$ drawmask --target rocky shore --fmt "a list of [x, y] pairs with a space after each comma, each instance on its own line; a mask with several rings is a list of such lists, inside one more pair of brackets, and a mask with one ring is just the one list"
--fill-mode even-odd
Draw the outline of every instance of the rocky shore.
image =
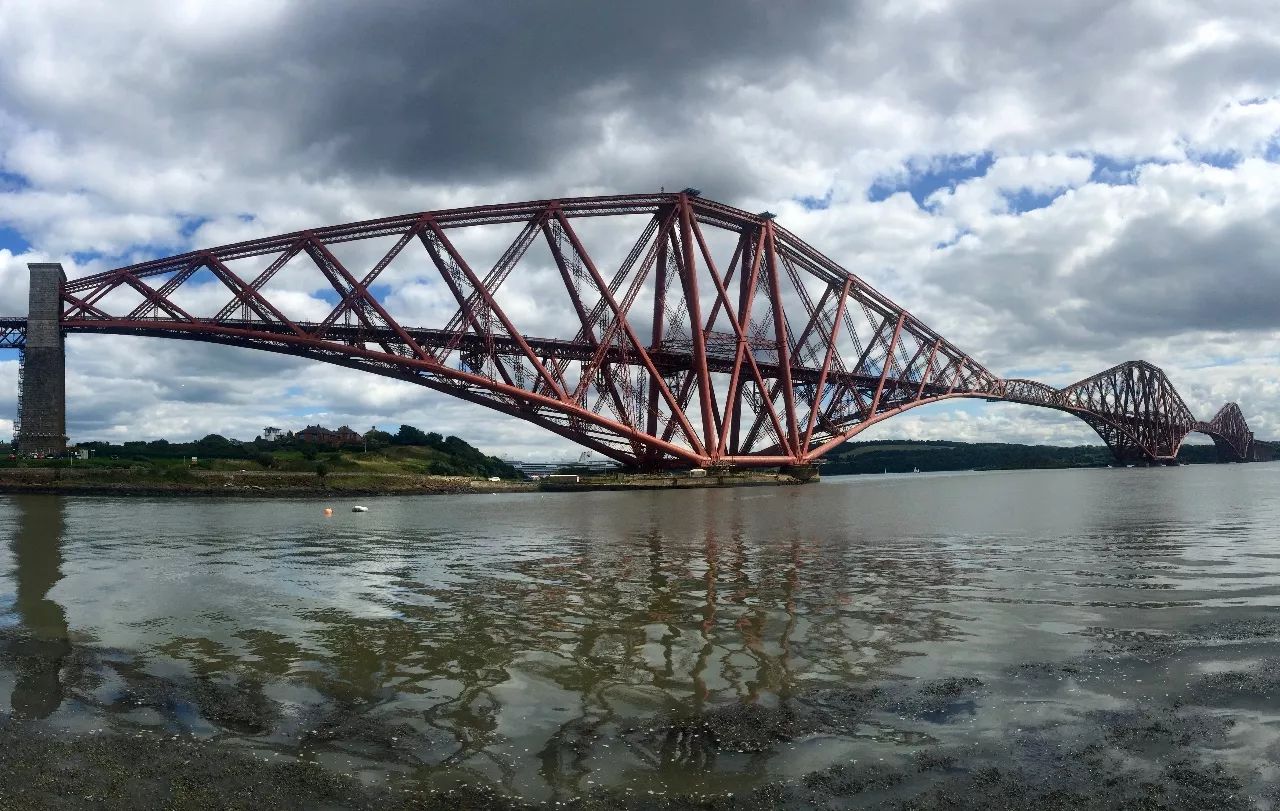
[[[1242, 762], [1232, 751], [1250, 712], [1273, 706], [1280, 670], [1269, 654], [1280, 625], [1267, 617], [1202, 626], [1159, 637], [1099, 632], [1096, 650], [1070, 661], [1018, 663], [989, 681], [965, 674], [933, 679], [892, 679], [808, 687], [771, 702], [732, 701], [686, 712], [617, 719], [601, 729], [582, 721], [566, 725], [542, 753], [550, 765], [585, 759], [602, 741], [642, 757], [658, 771], [715, 771], [722, 761], [768, 755], [809, 740], [896, 729], [897, 746], [886, 741], [856, 757], [791, 778], [754, 780], [734, 791], [673, 793], [646, 775], [607, 788], [569, 780], [553, 805], [586, 810], [874, 808], [895, 811], [934, 809], [1246, 809], [1274, 807], [1280, 795], [1267, 764]], [[73, 734], [34, 720], [50, 710], [25, 687], [14, 694], [12, 713], [0, 712], [0, 808], [255, 808], [534, 809], [553, 804], [522, 797], [482, 779], [451, 778], [437, 768], [448, 764], [448, 752], [424, 730], [381, 716], [375, 706], [338, 693], [306, 711], [278, 702], [257, 678], [161, 677], [128, 663], [128, 655], [87, 645], [48, 646], [20, 629], [0, 630], [0, 669], [15, 672], [20, 686], [40, 684], [40, 673], [58, 672], [99, 723]], [[997, 734], [962, 734], [970, 719], [1012, 698], [1030, 704], [1062, 699], [1078, 688], [1116, 692], [1114, 706], [1042, 723], [1011, 722]], [[388, 782], [371, 786], [333, 766], [355, 753], [404, 768]], [[1141, 684], [1129, 671], [1136, 666], [1199, 673], [1138, 696], [1119, 687]], [[127, 719], [142, 708], [165, 720], [158, 728], [133, 727]], [[183, 728], [193, 712], [223, 733], [198, 736]], [[1247, 654], [1262, 658], [1230, 667], [1208, 665]], [[103, 693], [104, 676], [117, 686]]]

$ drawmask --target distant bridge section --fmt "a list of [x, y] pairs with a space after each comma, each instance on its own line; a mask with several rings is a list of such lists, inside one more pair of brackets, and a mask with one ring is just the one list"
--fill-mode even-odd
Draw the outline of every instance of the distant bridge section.
[[[1207, 432], [1227, 458], [1250, 459], [1252, 438], [1237, 407], [1230, 406], [1208, 423], [1197, 422], [1160, 369], [1140, 361], [1124, 364], [1060, 390], [1029, 380], [1002, 380], [894, 302], [776, 223], [769, 212], [753, 214], [708, 200], [688, 188], [681, 193], [562, 199], [424, 212], [285, 234], [177, 255], [67, 281], [57, 265], [33, 265], [29, 319], [0, 320], [0, 346], [24, 346], [17, 443], [22, 452], [55, 452], [65, 447], [61, 341], [67, 332], [122, 334], [202, 341], [295, 355], [413, 382], [539, 425], [627, 467], [649, 469], [697, 466], [805, 466], [871, 426], [917, 406], [960, 397], [1010, 401], [1063, 410], [1088, 422], [1122, 461], [1171, 462], [1187, 432]], [[395, 280], [448, 307], [414, 311], [398, 294]]]
[[1129, 361], [1059, 390], [1035, 381], [1016, 379], [1006, 380], [1003, 400], [1056, 409], [1075, 415], [1091, 426], [1102, 438], [1118, 461], [1138, 463], [1173, 463], [1186, 437], [1193, 432], [1204, 433], [1214, 440], [1221, 461], [1255, 461], [1253, 436], [1237, 403], [1227, 403], [1210, 422], [1197, 421], [1162, 369], [1144, 361]]
[[1192, 429], [1208, 435], [1213, 439], [1221, 461], [1259, 461], [1258, 449], [1253, 434], [1249, 429], [1239, 405], [1235, 403], [1226, 403], [1208, 423], [1197, 421]]

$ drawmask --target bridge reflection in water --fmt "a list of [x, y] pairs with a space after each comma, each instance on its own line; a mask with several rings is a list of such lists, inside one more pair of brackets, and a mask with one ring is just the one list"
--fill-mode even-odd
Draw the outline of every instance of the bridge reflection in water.
[[[0, 684], [10, 685], [13, 713], [81, 729], [202, 738], [230, 757], [247, 752], [410, 785], [486, 782], [533, 800], [567, 800], [601, 786], [722, 793], [859, 759], [910, 759], [920, 746], [953, 745], [961, 764], [976, 741], [1021, 740], [1032, 727], [1048, 742], [1022, 756], [1053, 750], [1095, 715], [1169, 697], [1211, 666], [1226, 638], [1203, 623], [1224, 623], [1258, 654], [1257, 628], [1272, 628], [1280, 576], [1269, 566], [1279, 506], [1266, 468], [1197, 465], [1154, 476], [1127, 470], [862, 478], [787, 489], [376, 499], [369, 513], [322, 518], [316, 504], [298, 501], [0, 498], [0, 526], [11, 532], [0, 592], [17, 594], [0, 618]], [[1167, 661], [1119, 657], [1101, 640], [1127, 634], [1149, 639], [1153, 631], [1202, 633], [1214, 643], [1171, 685]], [[1228, 706], [1240, 746], [1269, 745], [1256, 717]], [[712, 737], [691, 734], [734, 712], [746, 713]]]
[[7, 653], [14, 665], [15, 681], [9, 703], [15, 716], [21, 718], [46, 718], [56, 711], [63, 701], [62, 667], [71, 650], [65, 611], [49, 594], [62, 577], [61, 569], [63, 562], [61, 549], [64, 521], [61, 500], [48, 497], [14, 496], [10, 500], [16, 515], [16, 525], [10, 546], [14, 562], [13, 575], [16, 593], [13, 607], [18, 624], [13, 635], [6, 639]]
[[[86, 715], [107, 728], [253, 740], [253, 746], [351, 771], [392, 772], [413, 767], [483, 776], [516, 791], [545, 785], [558, 797], [578, 793], [590, 779], [618, 781], [628, 769], [673, 769], [705, 787], [731, 788], [772, 757], [763, 752], [735, 758], [634, 728], [639, 718], [686, 718], [739, 701], [771, 703], [799, 688], [875, 681], [893, 670], [912, 647], [959, 639], [944, 610], [919, 604], [922, 593], [946, 604], [950, 587], [967, 581], [945, 555], [928, 558], [836, 550], [782, 513], [761, 512], [752, 500], [696, 493], [678, 514], [632, 514], [624, 531], [603, 513], [543, 505], [534, 518], [563, 532], [550, 547], [506, 506], [479, 510], [492, 519], [476, 534], [477, 501], [454, 498], [443, 504], [384, 502], [369, 522], [330, 533], [279, 522], [279, 506], [182, 501], [118, 502], [45, 496], [14, 498], [13, 579], [18, 594], [1, 666], [17, 678], [11, 701], [16, 717], [47, 718], [62, 706], [69, 725]], [[60, 581], [64, 538], [93, 563], [62, 586], [81, 624], [69, 642], [67, 611], [49, 594]], [[133, 517], [146, 510], [149, 529], [140, 535]]]

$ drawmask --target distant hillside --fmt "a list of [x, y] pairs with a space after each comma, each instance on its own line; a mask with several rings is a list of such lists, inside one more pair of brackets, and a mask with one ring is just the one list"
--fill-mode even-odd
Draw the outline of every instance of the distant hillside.
[[[893, 472], [984, 470], [1090, 467], [1102, 467], [1115, 463], [1110, 453], [1104, 446], [1079, 446], [1069, 447], [999, 443], [970, 443], [947, 441], [919, 441], [885, 440], [862, 442], [847, 442], [830, 453], [821, 469], [823, 475], [833, 475]], [[1184, 445], [1178, 460], [1190, 464], [1217, 462], [1216, 449], [1211, 445]]]

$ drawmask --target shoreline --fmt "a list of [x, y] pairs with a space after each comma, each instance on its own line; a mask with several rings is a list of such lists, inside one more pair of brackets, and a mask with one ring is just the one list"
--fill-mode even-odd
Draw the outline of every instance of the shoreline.
[[[783, 473], [737, 472], [718, 476], [712, 475], [696, 478], [685, 475], [627, 474], [586, 478], [579, 482], [550, 482], [545, 479], [535, 484], [540, 492], [578, 492], [605, 491], [711, 489], [746, 487], [794, 486], [807, 483]], [[819, 481], [815, 475], [810, 481]]]
[[[1063, 701], [1079, 684], [1119, 686], [1116, 676], [1140, 661], [1168, 662], [1191, 656], [1214, 662], [1223, 643], [1247, 653], [1260, 637], [1275, 639], [1276, 621], [1260, 617], [1245, 623], [1222, 621], [1158, 638], [1115, 635], [1070, 658], [1016, 657], [994, 673], [951, 668], [927, 677], [888, 676], [820, 682], [786, 691], [768, 704], [740, 696], [694, 708], [653, 709], [622, 715], [603, 734], [602, 743], [661, 758], [679, 750], [684, 767], [702, 762], [709, 774], [732, 778], [732, 763], [716, 770], [717, 760], [738, 755], [774, 758], [801, 742], [821, 738], [856, 742], [865, 725], [887, 725], [904, 736], [895, 747], [866, 749], [789, 774], [760, 774], [732, 792], [668, 786], [656, 775], [646, 796], [619, 780], [593, 785], [585, 770], [566, 785], [559, 801], [566, 808], [618, 811], [870, 807], [896, 811], [976, 811], [989, 808], [1065, 810], [1082, 808], [1247, 809], [1276, 795], [1261, 774], [1233, 761], [1229, 740], [1243, 706], [1264, 706], [1278, 683], [1273, 658], [1258, 666], [1206, 672], [1161, 695], [1112, 694], [1118, 706], [1044, 724], [1008, 719], [995, 727], [1002, 735], [967, 734], [959, 722], [978, 713], [996, 713], [1013, 701]], [[160, 676], [112, 663], [119, 651], [68, 641], [78, 667], [68, 670], [68, 693], [93, 696], [94, 673], [115, 672], [127, 703], [88, 701], [80, 711], [94, 730], [87, 734], [49, 725], [26, 694], [0, 732], [0, 797], [20, 797], [33, 808], [161, 807], [183, 809], [223, 808], [228, 797], [256, 807], [533, 811], [549, 804], [498, 780], [454, 775], [428, 734], [348, 697], [327, 694], [306, 709], [272, 697], [254, 677]], [[61, 648], [32, 645], [26, 632], [0, 631], [0, 663], [27, 674], [57, 671], [66, 655]], [[338, 765], [354, 744], [384, 763], [389, 777], [380, 784], [365, 783]], [[246, 750], [194, 732], [179, 709], [184, 708], [226, 736], [259, 745]], [[172, 725], [140, 728], [128, 714], [143, 707]], [[548, 742], [560, 758], [583, 754], [578, 738]]]
[[530, 492], [534, 490], [532, 483], [520, 481], [491, 482], [473, 477], [354, 473], [332, 473], [322, 479], [313, 474], [268, 471], [227, 472], [182, 470], [179, 475], [140, 474], [124, 470], [79, 470], [51, 468], [0, 469], [0, 495], [31, 494], [132, 497], [174, 497], [277, 498], [408, 495], [491, 494], [507, 492]]
[[414, 496], [520, 493], [566, 493], [600, 491], [649, 491], [798, 485], [805, 483], [781, 473], [745, 473], [697, 478], [680, 475], [630, 474], [586, 478], [578, 482], [521, 481], [509, 480], [494, 482], [474, 477], [371, 473], [332, 473], [322, 479], [310, 473], [263, 471], [230, 472], [181, 470], [178, 475], [160, 475], [114, 469], [14, 468], [0, 470], [0, 495], [40, 494], [45, 495], [130, 497], [272, 498]]

